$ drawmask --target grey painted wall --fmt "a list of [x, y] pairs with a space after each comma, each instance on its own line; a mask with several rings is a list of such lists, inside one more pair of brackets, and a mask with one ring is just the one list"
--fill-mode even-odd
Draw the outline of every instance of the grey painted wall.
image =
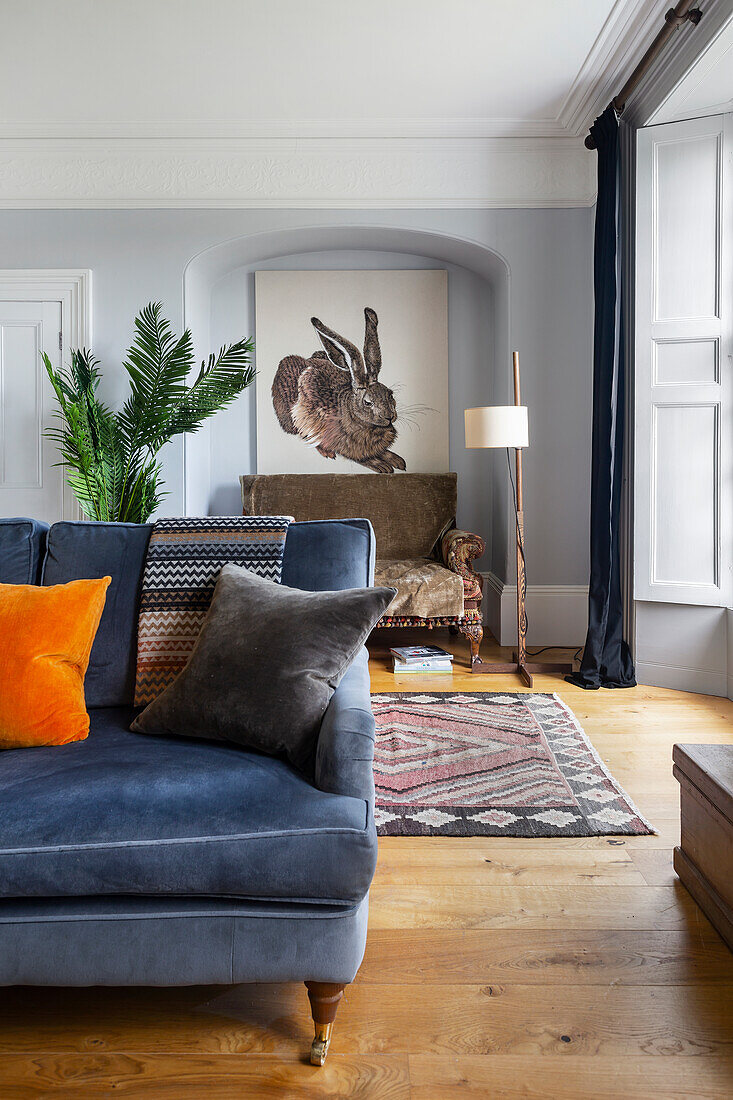
[[[586, 584], [588, 576], [588, 524], [592, 341], [592, 210], [586, 208], [562, 210], [315, 210], [164, 210], [0, 211], [0, 268], [79, 267], [92, 268], [94, 347], [105, 368], [104, 396], [113, 404], [123, 399], [125, 383], [117, 365], [130, 339], [132, 317], [149, 299], [161, 299], [174, 326], [183, 325], [183, 272], [192, 257], [228, 240], [280, 229], [310, 226], [378, 226], [422, 230], [476, 242], [501, 254], [509, 268], [509, 332], [501, 343], [521, 351], [525, 402], [530, 406], [531, 446], [525, 458], [527, 564], [530, 584]], [[494, 532], [491, 558], [480, 563], [507, 579], [508, 544], [502, 455], [466, 456], [462, 449], [462, 404], [502, 401], [509, 397], [510, 364], [496, 361], [497, 315], [504, 315], [476, 273], [444, 263], [449, 268], [451, 373], [451, 458], [462, 478], [460, 523], [482, 525], [489, 508]], [[242, 406], [219, 416], [212, 432], [196, 444], [208, 448], [201, 465], [211, 482], [210, 507], [232, 509], [236, 478], [252, 461], [251, 420], [245, 396]], [[228, 272], [211, 293], [210, 336], [237, 334], [251, 326], [251, 291], [247, 289], [247, 272]], [[169, 494], [162, 513], [175, 514], [184, 510], [183, 445], [179, 440], [167, 449], [165, 469]], [[375, 267], [375, 257], [361, 253], [361, 262]], [[333, 255], [317, 260], [325, 266], [334, 266]], [[393, 256], [391, 266], [404, 266], [406, 259]], [[481, 461], [490, 472], [484, 489]], [[491, 481], [500, 488], [491, 504]], [[482, 374], [493, 363], [494, 377]]]

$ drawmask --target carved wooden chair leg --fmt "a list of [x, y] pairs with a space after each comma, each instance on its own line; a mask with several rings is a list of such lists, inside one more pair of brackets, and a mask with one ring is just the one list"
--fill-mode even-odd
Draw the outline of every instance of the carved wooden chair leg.
[[306, 981], [306, 985], [315, 1027], [315, 1036], [311, 1047], [310, 1060], [312, 1065], [323, 1066], [325, 1063], [337, 1010], [345, 988], [345, 984], [316, 982]]
[[480, 646], [483, 636], [483, 629], [480, 623], [471, 622], [469, 623], [462, 623], [460, 627], [460, 632], [467, 637], [470, 643], [471, 661], [472, 666], [477, 663], [481, 663], [481, 659], [479, 653]]

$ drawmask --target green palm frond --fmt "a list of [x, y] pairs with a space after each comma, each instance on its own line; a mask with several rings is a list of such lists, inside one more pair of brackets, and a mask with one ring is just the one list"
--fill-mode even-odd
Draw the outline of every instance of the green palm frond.
[[235, 399], [254, 379], [255, 372], [250, 360], [253, 349], [252, 340], [240, 340], [205, 360], [191, 386], [186, 383], [194, 365], [192, 336], [188, 329], [177, 339], [163, 315], [161, 303], [149, 303], [135, 319], [135, 337], [123, 365], [130, 380], [130, 394], [122, 409], [116, 413], [98, 399], [97, 391], [101, 378], [98, 362], [87, 349], [72, 350], [70, 367], [56, 370], [45, 353], [42, 357], [59, 405], [58, 424], [46, 432], [57, 443], [68, 482], [86, 516], [95, 520], [145, 522], [155, 511], [166, 494], [162, 491], [161, 466], [156, 457], [163, 445], [179, 433], [196, 431], [202, 421]]
[[242, 340], [234, 344], [220, 349], [218, 356], [210, 355], [208, 361], [203, 361], [196, 378], [191, 386], [182, 396], [172, 411], [166, 427], [167, 439], [181, 432], [196, 432], [203, 421], [233, 401], [254, 380], [255, 370], [251, 363], [254, 346], [253, 340]]
[[193, 365], [193, 350], [191, 334], [187, 329], [178, 340], [173, 334], [169, 322], [161, 316], [162, 303], [151, 303], [143, 309], [135, 320], [135, 337], [124, 364], [130, 380], [130, 395], [119, 415], [130, 437], [137, 445], [151, 447], [159, 437], [161, 426], [186, 393], [186, 379]]
[[43, 360], [60, 406], [58, 417], [61, 426], [51, 428], [48, 433], [58, 444], [63, 465], [67, 467], [67, 478], [87, 518], [106, 519], [114, 515], [116, 497], [121, 483], [111, 464], [121, 457], [121, 442], [115, 414], [98, 399], [96, 392], [100, 378], [97, 362], [86, 349], [73, 350], [69, 369], [56, 371], [44, 353]]
[[[165, 496], [160, 487], [161, 465], [153, 459], [146, 461], [140, 461], [131, 471], [126, 483], [124, 495], [120, 502], [118, 518], [122, 521], [131, 522], [143, 522], [150, 517]], [[139, 516], [145, 519], [132, 518]]]

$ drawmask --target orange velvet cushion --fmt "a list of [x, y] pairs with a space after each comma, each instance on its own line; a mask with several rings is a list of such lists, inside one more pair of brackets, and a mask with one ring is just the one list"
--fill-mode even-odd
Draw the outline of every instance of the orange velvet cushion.
[[110, 577], [98, 579], [73, 581], [66, 584], [46, 587], [0, 584], [0, 745], [2, 749], [47, 745], [60, 745], [87, 738], [89, 721], [84, 699], [84, 679], [92, 646], [104, 606]]

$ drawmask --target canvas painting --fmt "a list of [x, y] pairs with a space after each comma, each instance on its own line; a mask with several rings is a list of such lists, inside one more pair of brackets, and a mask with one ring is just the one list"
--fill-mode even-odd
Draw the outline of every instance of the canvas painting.
[[448, 410], [447, 274], [444, 270], [381, 271], [260, 271], [255, 274], [256, 318], [257, 463], [259, 473], [445, 472], [449, 469]]

